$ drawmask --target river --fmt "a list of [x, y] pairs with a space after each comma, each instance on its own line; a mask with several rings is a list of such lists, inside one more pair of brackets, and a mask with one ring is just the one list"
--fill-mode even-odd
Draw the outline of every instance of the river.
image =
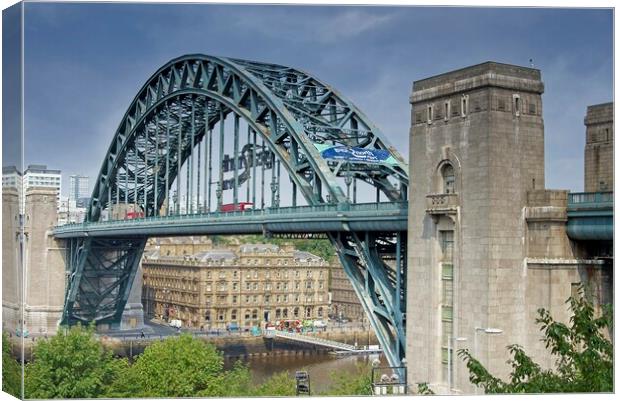
[[[353, 373], [357, 371], [357, 364], [369, 365], [375, 359], [380, 357], [377, 355], [356, 355], [340, 356], [329, 354], [317, 353], [315, 354], [293, 355], [271, 355], [247, 360], [254, 384], [261, 384], [271, 376], [276, 373], [284, 371], [288, 371], [290, 376], [294, 377], [295, 371], [300, 370], [304, 370], [308, 372], [310, 379], [311, 394], [317, 394], [328, 390], [332, 384], [335, 372], [342, 372]], [[227, 360], [225, 368], [230, 368], [233, 364], [235, 360]], [[384, 362], [383, 357], [380, 358]]]

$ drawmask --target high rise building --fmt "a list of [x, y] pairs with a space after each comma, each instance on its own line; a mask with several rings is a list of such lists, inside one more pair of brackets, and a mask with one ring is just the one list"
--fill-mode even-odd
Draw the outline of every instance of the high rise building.
[[61, 170], [48, 169], [46, 165], [31, 164], [27, 168], [23, 176], [23, 188], [24, 192], [31, 188], [54, 188], [56, 192], [57, 208], [60, 209], [61, 179]]
[[21, 173], [16, 166], [3, 166], [2, 171], [2, 188], [7, 189], [12, 188], [17, 190], [18, 199], [22, 199], [21, 204], [20, 213], [24, 214], [23, 213], [23, 178]]
[[89, 189], [89, 177], [81, 175], [71, 175], [69, 185], [69, 201], [72, 205], [75, 204], [77, 205], [79, 199], [86, 198], [90, 196]]

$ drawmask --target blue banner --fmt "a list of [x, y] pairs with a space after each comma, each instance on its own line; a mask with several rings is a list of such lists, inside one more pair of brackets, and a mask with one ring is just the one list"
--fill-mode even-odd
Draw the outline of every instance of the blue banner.
[[391, 164], [391, 155], [387, 150], [358, 148], [354, 147], [338, 146], [333, 147], [328, 147], [323, 149], [319, 149], [321, 152], [321, 156], [326, 159], [338, 160], [342, 160], [354, 163], [386, 163]]

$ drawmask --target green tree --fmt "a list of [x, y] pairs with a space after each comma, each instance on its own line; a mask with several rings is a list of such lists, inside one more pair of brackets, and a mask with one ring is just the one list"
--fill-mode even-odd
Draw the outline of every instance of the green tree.
[[149, 345], [131, 366], [128, 377], [117, 386], [115, 394], [136, 397], [188, 397], [221, 395], [216, 390], [221, 387], [223, 367], [223, 358], [213, 345], [193, 338], [189, 335], [182, 335], [178, 337], [170, 337], [165, 340]]
[[467, 364], [471, 382], [489, 393], [536, 393], [587, 392], [613, 392], [613, 345], [602, 333], [612, 326], [612, 311], [610, 307], [605, 307], [601, 316], [596, 317], [594, 309], [584, 296], [582, 290], [580, 295], [567, 300], [573, 312], [568, 325], [555, 321], [546, 309], [538, 309], [539, 317], [536, 321], [544, 333], [544, 341], [547, 349], [556, 357], [555, 370], [544, 369], [525, 353], [521, 346], [514, 344], [507, 347], [511, 355], [510, 363], [512, 370], [509, 376], [510, 380], [506, 382], [494, 376], [466, 350], [460, 350], [459, 354]]
[[347, 395], [351, 396], [356, 395], [372, 395], [372, 387], [371, 368], [368, 364], [356, 364], [356, 368], [355, 372], [337, 371], [332, 372], [332, 377], [333, 383], [324, 395], [331, 396], [340, 396]]
[[288, 371], [284, 371], [273, 375], [259, 386], [255, 387], [250, 395], [257, 396], [292, 396], [296, 395], [296, 380], [290, 375]]
[[127, 372], [127, 362], [122, 359], [115, 359], [110, 351], [106, 351], [98, 340], [94, 338], [94, 327], [84, 328], [78, 325], [65, 332], [61, 330], [58, 334], [49, 339], [39, 341], [33, 349], [33, 361], [26, 366], [25, 375], [25, 398], [81, 398], [104, 397], [108, 394], [109, 387], [118, 378]]
[[222, 372], [213, 379], [207, 389], [201, 393], [201, 396], [222, 397], [245, 397], [253, 395], [253, 388], [251, 378], [251, 374], [247, 365], [240, 361], [237, 361], [234, 365], [232, 369]]
[[21, 390], [21, 365], [15, 360], [11, 354], [9, 338], [4, 331], [2, 334], [2, 391], [12, 395], [15, 397], [20, 398]]

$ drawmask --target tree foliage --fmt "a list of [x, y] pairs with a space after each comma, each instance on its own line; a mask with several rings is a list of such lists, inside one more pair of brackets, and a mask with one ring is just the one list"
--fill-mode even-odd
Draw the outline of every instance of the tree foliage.
[[209, 344], [185, 334], [178, 337], [170, 337], [163, 341], [157, 342], [148, 346], [132, 365], [124, 385], [117, 386], [117, 394], [128, 393], [124, 396], [139, 397], [190, 397], [215, 395], [210, 387], [216, 384], [223, 369], [223, 358], [213, 345]]
[[88, 398], [105, 396], [110, 385], [127, 371], [127, 361], [114, 358], [111, 352], [105, 350], [99, 341], [94, 338], [92, 327], [84, 328], [78, 325], [65, 332], [61, 330], [58, 334], [50, 339], [40, 339], [33, 350], [33, 361], [27, 364], [25, 373], [25, 398]]
[[368, 364], [356, 364], [355, 372], [337, 371], [332, 372], [332, 377], [333, 383], [325, 394], [321, 395], [332, 396], [342, 396], [346, 395], [350, 396], [357, 395], [372, 395], [372, 387], [371, 368]]
[[296, 395], [296, 380], [290, 375], [288, 371], [284, 371], [273, 375], [259, 386], [255, 387], [250, 395], [257, 396], [292, 396]]
[[494, 376], [466, 350], [460, 350], [459, 354], [466, 363], [470, 374], [470, 381], [488, 393], [551, 393], [574, 392], [613, 392], [613, 345], [602, 333], [612, 325], [612, 311], [610, 307], [604, 308], [601, 316], [596, 317], [594, 309], [584, 296], [580, 295], [568, 299], [573, 314], [568, 325], [554, 320], [550, 313], [544, 309], [538, 309], [539, 316], [536, 320], [544, 334], [545, 347], [556, 357], [556, 369], [544, 369], [525, 353], [521, 346], [514, 344], [507, 347], [511, 355], [509, 363], [513, 369], [507, 382]]
[[12, 395], [15, 397], [20, 398], [21, 390], [21, 365], [15, 360], [11, 354], [9, 338], [4, 331], [2, 334], [2, 391]]

